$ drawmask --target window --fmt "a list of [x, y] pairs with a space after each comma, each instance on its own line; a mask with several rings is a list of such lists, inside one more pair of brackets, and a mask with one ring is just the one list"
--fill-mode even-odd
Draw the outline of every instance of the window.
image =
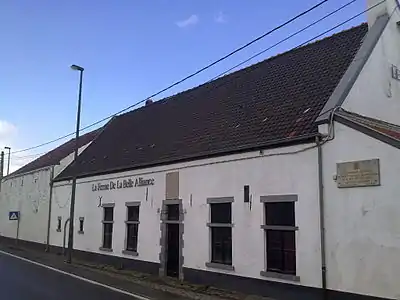
[[60, 215], [57, 220], [57, 227], [56, 231], [59, 232], [61, 232], [61, 228], [62, 224], [61, 225], [62, 219], [62, 218]]
[[84, 219], [85, 218], [81, 217], [79, 219], [79, 229], [78, 233], [83, 234], [84, 232]]
[[127, 203], [127, 210], [126, 231], [126, 251], [133, 252], [137, 252], [138, 238], [139, 215], [139, 210], [140, 206], [138, 205], [128, 205]]
[[112, 249], [112, 244], [113, 224], [113, 219], [114, 207], [104, 207], [103, 210], [103, 243], [102, 248], [107, 249]]
[[267, 267], [267, 271], [272, 272], [292, 275], [296, 275], [296, 258], [295, 235], [297, 228], [295, 225], [295, 201], [283, 201], [281, 202], [268, 202], [264, 203], [265, 217], [265, 223], [262, 227], [265, 231]]
[[167, 205], [167, 218], [168, 220], [179, 221], [180, 212], [179, 208], [179, 204], [171, 204]]
[[209, 225], [211, 233], [211, 263], [214, 263], [228, 265], [232, 265], [232, 236], [231, 207], [231, 203], [210, 203], [211, 215], [211, 222]]

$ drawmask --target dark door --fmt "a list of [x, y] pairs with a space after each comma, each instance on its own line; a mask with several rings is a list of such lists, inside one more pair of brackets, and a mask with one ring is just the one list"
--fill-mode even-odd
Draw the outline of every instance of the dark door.
[[167, 243], [167, 276], [178, 277], [179, 275], [179, 224], [167, 224], [167, 238], [168, 236]]

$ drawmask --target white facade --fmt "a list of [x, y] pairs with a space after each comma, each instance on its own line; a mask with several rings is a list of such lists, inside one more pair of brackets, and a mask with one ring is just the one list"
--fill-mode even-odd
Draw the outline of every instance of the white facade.
[[[335, 139], [324, 146], [323, 151], [325, 206], [327, 276], [328, 288], [338, 290], [393, 299], [400, 299], [400, 289], [398, 284], [400, 275], [400, 207], [399, 198], [400, 150], [343, 125], [335, 123]], [[342, 106], [345, 110], [400, 125], [400, 82], [392, 77], [392, 64], [400, 68], [400, 28], [397, 23], [400, 19], [400, 10], [394, 11], [396, 1], [386, 1], [387, 11], [391, 17], [389, 22]], [[351, 161], [367, 160], [379, 158], [380, 167], [381, 185], [377, 187], [366, 187], [338, 189], [333, 178], [336, 173], [336, 163]], [[378, 16], [383, 9], [376, 10]], [[377, 17], [372, 13], [369, 17]]]
[[[396, 80], [392, 78], [392, 65], [397, 66], [400, 70], [400, 26], [396, 24], [400, 19], [400, 10], [394, 11], [395, 0], [386, 0], [388, 14], [390, 14], [391, 18], [367, 61], [342, 106], [346, 110], [396, 124], [400, 123], [400, 81]], [[377, 8], [383, 8], [383, 5]]]
[[[46, 243], [49, 212], [50, 186], [52, 171], [52, 166], [48, 166], [40, 169], [23, 174], [3, 178], [0, 195], [0, 236], [11, 238], [17, 238], [17, 230], [18, 232], [18, 239], [38, 243]], [[73, 161], [73, 152], [59, 162], [59, 164], [54, 166], [54, 178]], [[20, 211], [20, 221], [9, 220], [9, 211]], [[85, 145], [78, 150], [80, 154], [87, 146]]]
[[[325, 206], [327, 276], [328, 288], [332, 289], [393, 299], [400, 299], [400, 294], [399, 280], [400, 276], [400, 205], [399, 199], [400, 191], [399, 179], [400, 169], [400, 150], [374, 139], [343, 125], [335, 123], [335, 139], [324, 146], [323, 151]], [[333, 178], [336, 173], [336, 163], [351, 161], [366, 160], [379, 158], [381, 186], [371, 187], [338, 188]]]
[[0, 202], [0, 209], [1, 213], [0, 222], [0, 235], [5, 237], [16, 238], [17, 236], [18, 221], [13, 220], [9, 221], [9, 211], [20, 211], [20, 217], [18, 238], [24, 240], [41, 243], [45, 243], [47, 235], [48, 205], [49, 207], [50, 186], [51, 168], [46, 168], [38, 171], [8, 179], [3, 181], [2, 186]]
[[[297, 274], [302, 285], [317, 287], [321, 287], [321, 277], [318, 190], [314, 187], [318, 185], [316, 148], [298, 153], [292, 153], [313, 145], [303, 145], [265, 151], [261, 154], [257, 152], [196, 161], [115, 174], [79, 179], [77, 184], [74, 243], [74, 249], [159, 263], [160, 243], [160, 212], [166, 189], [165, 182], [166, 172], [179, 171], [179, 195], [183, 202], [184, 215], [184, 246], [183, 250], [184, 267], [219, 272], [226, 272], [241, 276], [280, 281], [279, 279], [261, 277], [259, 272], [264, 270], [265, 262], [265, 247], [264, 232], [260, 227], [264, 221], [264, 214], [260, 196], [294, 194], [298, 195], [295, 210], [296, 225], [299, 229], [296, 234], [297, 259]], [[232, 209], [233, 228], [232, 239], [234, 271], [225, 271], [205, 267], [205, 263], [210, 261], [209, 229], [206, 225], [209, 221], [208, 197], [234, 197]], [[138, 257], [133, 257], [123, 254], [126, 230], [125, 226], [126, 214], [125, 202], [141, 201], [138, 249]], [[66, 205], [54, 205], [51, 223], [51, 245], [63, 246], [63, 232], [56, 232], [58, 219], [62, 216], [63, 224], [69, 215], [68, 202], [71, 186], [65, 182], [55, 184], [53, 200]], [[112, 253], [99, 251], [102, 241], [102, 207], [99, 207], [99, 197], [102, 197], [101, 203], [115, 203]], [[100, 183], [105, 184], [112, 181], [139, 177], [154, 179], [155, 185], [148, 187], [139, 187], [101, 191], [92, 191], [92, 184]], [[251, 201], [251, 211], [249, 203], [244, 203], [243, 192], [243, 185], [250, 185]], [[78, 234], [80, 217], [84, 217], [84, 234]]]
[[[166, 195], [166, 176], [171, 172], [179, 172], [179, 197], [182, 201], [184, 214], [183, 227], [183, 267], [192, 269], [318, 288], [322, 288], [321, 238], [319, 196], [318, 153], [314, 143], [173, 164], [79, 179], [77, 183], [74, 228], [74, 248], [78, 250], [159, 264], [162, 238], [160, 215]], [[322, 145], [322, 175], [324, 202], [326, 272], [327, 289], [392, 299], [400, 299], [400, 289], [398, 283], [400, 275], [400, 208], [399, 195], [400, 153], [398, 149], [339, 123], [334, 122], [334, 139]], [[395, 0], [387, 0], [387, 9], [391, 19], [342, 105], [345, 110], [400, 125], [400, 81], [391, 77], [392, 64], [400, 68], [400, 29], [396, 22], [400, 21], [400, 11], [393, 12]], [[16, 223], [8, 220], [8, 210], [21, 210], [20, 239], [44, 243], [47, 230], [50, 170], [46, 169], [4, 181], [0, 201], [0, 235], [11, 237], [16, 236]], [[259, 201], [262, 196], [293, 195], [299, 197], [295, 204], [296, 246], [296, 274], [298, 281], [263, 276], [259, 273], [266, 269], [266, 252], [264, 226], [264, 204]], [[234, 270], [217, 269], [205, 266], [210, 260], [210, 208], [207, 198], [232, 197], [232, 259]], [[379, 158], [381, 186], [369, 187], [338, 188], [335, 178], [337, 163]], [[50, 222], [50, 245], [61, 247], [66, 243], [64, 227], [69, 217], [71, 190], [71, 182], [55, 182], [52, 195], [52, 210]], [[138, 245], [138, 256], [125, 254], [127, 202], [140, 202]], [[112, 251], [101, 250], [103, 235], [103, 204], [114, 204]], [[106, 190], [92, 190], [94, 185], [139, 178], [154, 179], [154, 185]], [[72, 161], [72, 154], [56, 167], [55, 176]], [[245, 184], [250, 186], [250, 203], [245, 203], [243, 192]], [[369, 16], [370, 23], [383, 11], [381, 7]], [[81, 218], [83, 218], [83, 232], [78, 232]]]

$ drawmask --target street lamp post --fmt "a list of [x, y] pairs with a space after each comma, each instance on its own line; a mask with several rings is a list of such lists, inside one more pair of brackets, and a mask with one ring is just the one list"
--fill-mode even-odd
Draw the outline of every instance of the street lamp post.
[[9, 175], [10, 164], [11, 156], [10, 158], [11, 151], [11, 147], [5, 147], [6, 150], [8, 150], [8, 158], [7, 171], [7, 175]]
[[[72, 260], [73, 242], [74, 220], [75, 199], [76, 189], [76, 181], [77, 177], [76, 174], [76, 170], [77, 169], [73, 170], [72, 185], [71, 195], [70, 212], [69, 232], [68, 239], [68, 247], [67, 258], [66, 262], [70, 264]], [[81, 107], [82, 89], [83, 74], [84, 68], [76, 65], [72, 65], [70, 69], [81, 72], [80, 73], [79, 85], [78, 102], [76, 124], [75, 142], [74, 153], [74, 157], [73, 164], [76, 165], [78, 154], [79, 145], [78, 140], [79, 140], [80, 122]]]

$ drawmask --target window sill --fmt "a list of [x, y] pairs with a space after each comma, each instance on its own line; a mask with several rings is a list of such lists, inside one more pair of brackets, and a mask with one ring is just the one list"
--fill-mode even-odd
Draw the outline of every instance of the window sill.
[[108, 252], [113, 252], [113, 250], [114, 249], [110, 248], [99, 247], [100, 252], [101, 251]]
[[123, 250], [122, 253], [126, 255], [134, 256], [138, 256], [138, 252], [134, 251], [127, 250]]
[[84, 231], [79, 231], [76, 233], [80, 234], [84, 234]]
[[229, 227], [234, 227], [234, 224], [232, 223], [207, 223], [207, 225], [206, 223], [207, 227], [224, 227], [222, 228]]
[[295, 275], [285, 274], [275, 272], [267, 271], [261, 271], [259, 276], [273, 278], [296, 282], [300, 282], [300, 277]]
[[209, 268], [219, 269], [223, 270], [234, 271], [235, 269], [233, 265], [229, 265], [218, 263], [211, 262], [207, 262], [206, 261], [205, 266]]

